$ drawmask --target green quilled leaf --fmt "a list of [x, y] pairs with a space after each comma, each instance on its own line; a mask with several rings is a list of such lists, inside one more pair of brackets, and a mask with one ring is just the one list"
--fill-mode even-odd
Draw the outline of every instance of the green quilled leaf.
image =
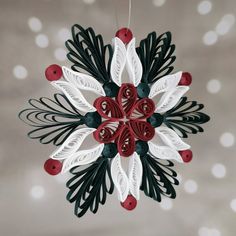
[[93, 29], [90, 27], [86, 29], [76, 23], [72, 28], [72, 39], [66, 41], [66, 46], [69, 51], [67, 55], [68, 59], [73, 63], [72, 68], [73, 70], [81, 72], [86, 72], [92, 76], [100, 82], [103, 83], [109, 82], [111, 80], [110, 75], [110, 66], [113, 52], [112, 48], [110, 44], [104, 45], [103, 39], [101, 35], [96, 35]]

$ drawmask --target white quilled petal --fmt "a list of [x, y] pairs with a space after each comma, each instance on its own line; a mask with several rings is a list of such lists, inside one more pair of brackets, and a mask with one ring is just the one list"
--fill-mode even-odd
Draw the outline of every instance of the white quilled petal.
[[161, 146], [157, 145], [150, 141], [148, 142], [149, 148], [149, 150], [152, 155], [160, 159], [170, 160], [174, 160], [178, 162], [183, 163], [183, 159], [182, 159], [180, 154], [174, 149], [170, 147], [166, 146]]
[[115, 37], [113, 40], [114, 48], [114, 52], [112, 57], [111, 66], [111, 70], [110, 68], [111, 73], [111, 77], [113, 81], [114, 82], [119, 86], [121, 86], [122, 82], [121, 79], [122, 73], [124, 69], [126, 62], [126, 49], [125, 45], [119, 38]]
[[104, 144], [99, 144], [99, 145], [95, 147], [88, 150], [85, 150], [79, 151], [74, 154], [70, 158], [66, 159], [63, 163], [62, 173], [64, 173], [68, 171], [72, 168], [76, 166], [84, 165], [89, 164], [97, 160], [98, 158], [101, 154], [103, 150], [104, 146]]
[[182, 75], [182, 71], [176, 73], [171, 75], [167, 75], [161, 78], [155, 82], [152, 86], [149, 94], [149, 98], [152, 98], [161, 93], [166, 92], [171, 89], [176, 87], [178, 84], [180, 80]]
[[87, 136], [89, 135], [97, 129], [91, 128], [83, 128], [73, 132], [59, 148], [50, 155], [50, 158], [60, 160], [66, 159], [73, 155], [79, 148]]
[[136, 152], [134, 152], [134, 154], [130, 157], [129, 166], [129, 186], [131, 194], [138, 200], [139, 200], [140, 196], [140, 191], [139, 191], [142, 179], [143, 170], [142, 165], [140, 158]]
[[111, 173], [112, 179], [116, 188], [118, 192], [118, 197], [121, 202], [124, 202], [126, 199], [128, 195], [129, 191], [129, 181], [127, 176], [121, 165], [121, 158], [119, 154], [117, 154], [113, 159], [111, 165]]
[[63, 66], [62, 68], [63, 72], [63, 74], [66, 80], [77, 87], [79, 89], [90, 91], [102, 96], [105, 96], [105, 93], [101, 84], [95, 79], [92, 76], [77, 72], [74, 71], [68, 68]]
[[129, 76], [130, 81], [134, 84], [135, 87], [137, 87], [141, 80], [143, 71], [141, 62], [136, 52], [135, 43], [135, 38], [133, 38], [129, 43], [127, 47], [127, 61], [126, 65]]
[[185, 150], [190, 148], [190, 146], [181, 140], [181, 138], [171, 129], [170, 128], [161, 126], [155, 129], [156, 134], [161, 138], [164, 143], [170, 147], [175, 149], [176, 150]]
[[76, 108], [81, 111], [86, 112], [91, 112], [96, 111], [96, 107], [95, 109], [90, 103], [88, 103], [80, 91], [68, 82], [64, 81], [54, 81], [50, 83], [56, 88], [63, 92], [65, 95]]
[[155, 112], [162, 113], [163, 113], [169, 110], [175, 106], [178, 102], [181, 97], [189, 90], [189, 87], [187, 86], [179, 86], [175, 88], [173, 88], [169, 91], [165, 93], [164, 94], [161, 98], [157, 105], [156, 104], [156, 108]]

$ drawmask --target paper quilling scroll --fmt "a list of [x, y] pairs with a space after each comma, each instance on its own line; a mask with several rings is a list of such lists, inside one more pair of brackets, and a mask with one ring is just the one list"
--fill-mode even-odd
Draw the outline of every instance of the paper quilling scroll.
[[[172, 198], [176, 197], [174, 185], [178, 185], [177, 175], [175, 171], [173, 162], [188, 163], [192, 158], [192, 152], [185, 139], [191, 134], [195, 134], [203, 131], [202, 125], [209, 120], [209, 116], [202, 112], [203, 105], [195, 101], [189, 101], [185, 94], [189, 90], [192, 78], [190, 73], [181, 71], [174, 72], [173, 64], [176, 58], [174, 54], [175, 46], [171, 41], [171, 32], [161, 34], [151, 33], [138, 44], [129, 28], [123, 28], [118, 31], [110, 44], [105, 44], [101, 35], [95, 33], [92, 28], [84, 28], [77, 24], [72, 27], [72, 38], [65, 43], [68, 50], [67, 56], [72, 64], [72, 69], [54, 64], [49, 66], [45, 71], [45, 75], [50, 84], [59, 91], [50, 98], [29, 99], [29, 108], [20, 112], [19, 117], [33, 128], [28, 134], [30, 138], [39, 140], [41, 144], [52, 144], [56, 146], [55, 150], [45, 163], [44, 168], [49, 174], [54, 175], [70, 171], [72, 176], [67, 183], [68, 190], [67, 198], [69, 202], [74, 203], [75, 214], [79, 217], [83, 216], [89, 209], [95, 214], [101, 204], [105, 204], [108, 195], [117, 192], [119, 201], [126, 210], [133, 210], [136, 206], [141, 192], [160, 203], [162, 195]], [[89, 139], [93, 145], [89, 147], [83, 145]], [[128, 169], [123, 166], [124, 161], [128, 162]], [[92, 102], [91, 97], [96, 97]]]

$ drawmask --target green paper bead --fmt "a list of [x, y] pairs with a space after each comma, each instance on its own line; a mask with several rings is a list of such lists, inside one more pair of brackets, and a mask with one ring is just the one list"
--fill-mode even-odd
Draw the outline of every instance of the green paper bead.
[[96, 112], [88, 112], [84, 117], [84, 122], [86, 125], [87, 126], [91, 128], [98, 128], [102, 121], [101, 116]]
[[111, 158], [115, 157], [118, 151], [117, 152], [117, 147], [115, 143], [108, 143], [110, 144], [105, 144], [104, 147], [102, 154], [105, 158]]
[[138, 96], [141, 98], [149, 97], [148, 96], [150, 92], [150, 89], [147, 83], [140, 83], [137, 88]]
[[159, 127], [163, 122], [164, 118], [161, 114], [157, 113], [154, 113], [154, 114], [146, 120], [154, 127]]
[[119, 89], [119, 85], [118, 87], [115, 83], [112, 82], [110, 82], [105, 84], [104, 83], [103, 88], [106, 94], [106, 96], [112, 97], [116, 97], [118, 93]]
[[139, 154], [141, 156], [145, 155], [148, 151], [149, 150], [149, 146], [148, 146], [147, 142], [141, 141], [140, 140], [136, 142], [136, 150], [137, 154]]

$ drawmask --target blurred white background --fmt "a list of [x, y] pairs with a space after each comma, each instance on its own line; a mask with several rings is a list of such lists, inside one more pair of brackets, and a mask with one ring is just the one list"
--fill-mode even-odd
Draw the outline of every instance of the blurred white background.
[[182, 70], [192, 72], [193, 82], [187, 96], [191, 99], [205, 104], [205, 112], [211, 116], [211, 121], [204, 126], [205, 134], [191, 135], [187, 142], [193, 147], [194, 159], [190, 164], [176, 165], [175, 169], [179, 174], [180, 186], [176, 186], [177, 196], [176, 200], [164, 199], [160, 204], [142, 195], [138, 206], [135, 211], [129, 212], [120, 207], [116, 194], [108, 197], [106, 205], [100, 207], [96, 215], [89, 213], [79, 220], [73, 213], [73, 206], [65, 200], [67, 191], [65, 183], [69, 176], [51, 177], [44, 172], [43, 165], [48, 156], [55, 148], [51, 145], [42, 145], [37, 141], [28, 139], [26, 135], [29, 130], [17, 117], [18, 112], [27, 106], [27, 99], [45, 96], [51, 97], [55, 91], [44, 78], [44, 69], [51, 64], [71, 65], [66, 58], [64, 43], [70, 36], [70, 28], [75, 22], [85, 27], [92, 26], [97, 33], [103, 34], [105, 42], [110, 42], [117, 29], [115, 11], [117, 11], [119, 29], [127, 25], [128, 11], [128, 0], [0, 0], [0, 83], [0, 103], [1, 109], [0, 130], [0, 236], [94, 236], [109, 235], [118, 236], [122, 235], [147, 236], [234, 236], [236, 231], [236, 171], [235, 141], [236, 129], [235, 95], [236, 81], [235, 65], [236, 59], [236, 29], [235, 25], [236, 9], [236, 1], [232, 0], [133, 0], [131, 23], [131, 28], [138, 42], [150, 32], [155, 31], [159, 34], [169, 30], [173, 35], [173, 41], [176, 45], [176, 54], [175, 71]]

